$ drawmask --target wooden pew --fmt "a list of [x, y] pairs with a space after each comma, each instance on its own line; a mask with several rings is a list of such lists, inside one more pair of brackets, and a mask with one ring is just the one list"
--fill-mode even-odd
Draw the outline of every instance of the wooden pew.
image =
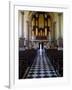
[[19, 51], [19, 77], [21, 80], [25, 72], [28, 67], [31, 67], [32, 64], [36, 55], [36, 50], [32, 49], [27, 49], [29, 50]]
[[47, 55], [53, 66], [56, 72], [57, 72], [61, 75], [59, 76], [63, 76], [63, 50], [52, 49], [48, 49], [46, 50], [45, 50]]

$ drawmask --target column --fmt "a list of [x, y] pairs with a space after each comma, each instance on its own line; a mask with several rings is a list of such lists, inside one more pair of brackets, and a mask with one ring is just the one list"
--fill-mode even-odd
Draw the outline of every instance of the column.
[[47, 28], [45, 28], [45, 36], [47, 36]]
[[59, 37], [61, 37], [61, 13], [58, 14], [59, 18]]
[[62, 13], [57, 14], [59, 15], [59, 47], [62, 47], [63, 45], [62, 35], [62, 31], [61, 30], [62, 28], [62, 24], [61, 19], [62, 21], [61, 17]]
[[22, 15], [20, 11], [19, 12], [18, 16], [19, 14], [18, 19], [18, 24], [19, 34], [19, 38], [23, 37], [22, 36]]
[[22, 13], [22, 36], [24, 39], [24, 12], [20, 12]]
[[38, 28], [36, 28], [36, 36], [38, 36]]
[[32, 17], [31, 16], [28, 17], [29, 19], [28, 18], [29, 22], [29, 40], [31, 40], [32, 36], [32, 29], [33, 31], [32, 24]]
[[27, 45], [29, 49], [29, 21], [26, 21], [27, 27]]
[[60, 28], [59, 23], [59, 14], [57, 14], [59, 13], [55, 14], [55, 19], [56, 25], [55, 36], [56, 34], [57, 45], [59, 45], [59, 26]]
[[51, 34], [50, 30], [48, 36], [49, 44], [51, 44]]
[[54, 20], [53, 25], [53, 40], [56, 40], [56, 22]]

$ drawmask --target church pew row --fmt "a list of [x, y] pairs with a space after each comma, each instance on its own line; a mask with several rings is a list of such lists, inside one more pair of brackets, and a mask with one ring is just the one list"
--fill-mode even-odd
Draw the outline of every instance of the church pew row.
[[28, 67], [31, 67], [32, 64], [36, 55], [36, 50], [32, 49], [30, 49], [23, 51], [24, 50], [20, 51], [19, 52], [19, 79], [23, 79], [22, 78], [25, 72]]
[[51, 49], [47, 49], [45, 50], [48, 57], [54, 67], [55, 71], [58, 72], [60, 76], [63, 76], [63, 50]]

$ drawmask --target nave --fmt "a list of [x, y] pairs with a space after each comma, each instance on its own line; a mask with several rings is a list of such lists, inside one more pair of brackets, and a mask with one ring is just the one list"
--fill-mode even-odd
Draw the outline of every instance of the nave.
[[19, 78], [20, 79], [37, 78], [56, 77], [63, 77], [63, 13], [59, 12], [49, 12], [33, 11], [22, 11], [22, 10], [18, 12], [19, 15], [18, 20], [19, 36], [18, 38], [19, 42], [19, 76], [18, 74]]
[[51, 63], [49, 59], [46, 54], [44, 48], [43, 50], [39, 50], [38, 48], [37, 53], [37, 55], [28, 73], [27, 72], [27, 76], [24, 78], [44, 78], [53, 77], [57, 77], [57, 75], [54, 69], [54, 68]]

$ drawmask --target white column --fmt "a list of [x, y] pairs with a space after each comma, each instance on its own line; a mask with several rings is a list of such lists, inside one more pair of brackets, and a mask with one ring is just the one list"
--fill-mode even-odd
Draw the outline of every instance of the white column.
[[58, 42], [59, 36], [59, 18], [58, 14], [55, 14], [56, 26], [56, 31], [55, 29], [56, 35], [57, 45], [59, 45], [59, 40]]
[[28, 15], [24, 14], [24, 36], [26, 40], [27, 38], [27, 16]]
[[19, 31], [18, 29], [19, 33], [19, 38], [22, 37], [22, 15], [20, 11], [19, 10], [18, 22], [18, 27]]
[[61, 36], [63, 39], [63, 14], [61, 14]]
[[59, 18], [59, 37], [61, 37], [61, 14], [62, 13], [58, 14]]
[[29, 21], [26, 21], [27, 27], [27, 45], [29, 49]]
[[22, 36], [24, 39], [24, 12], [22, 12]]
[[48, 39], [50, 43], [51, 41], [51, 32], [49, 32], [48, 38], [50, 39]]

